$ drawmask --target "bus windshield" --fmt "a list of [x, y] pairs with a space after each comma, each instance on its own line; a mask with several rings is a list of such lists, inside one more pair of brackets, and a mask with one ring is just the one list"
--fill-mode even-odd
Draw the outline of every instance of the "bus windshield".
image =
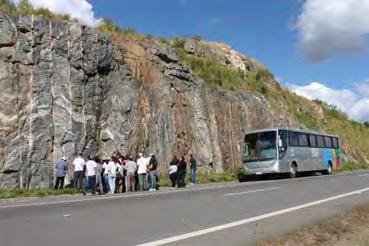
[[245, 150], [244, 161], [247, 162], [265, 161], [277, 159], [277, 148], [276, 141], [277, 131], [269, 131], [267, 132], [262, 132], [249, 134], [245, 136]]

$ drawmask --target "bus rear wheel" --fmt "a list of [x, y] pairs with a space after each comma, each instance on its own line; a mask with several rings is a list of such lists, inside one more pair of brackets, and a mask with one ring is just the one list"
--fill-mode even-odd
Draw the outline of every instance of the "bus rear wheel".
[[324, 171], [324, 174], [327, 175], [331, 175], [333, 173], [332, 164], [333, 163], [329, 162], [327, 170]]
[[296, 178], [298, 174], [298, 171], [297, 166], [294, 162], [290, 167], [290, 174], [289, 172], [290, 178]]

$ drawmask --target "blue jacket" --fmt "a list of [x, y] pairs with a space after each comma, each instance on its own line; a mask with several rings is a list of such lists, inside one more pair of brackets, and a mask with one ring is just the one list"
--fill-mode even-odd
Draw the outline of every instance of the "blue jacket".
[[68, 171], [68, 167], [66, 163], [66, 161], [62, 160], [58, 160], [56, 163], [56, 167], [55, 165], [56, 171], [56, 176], [59, 177], [63, 177], [65, 176], [67, 171]]

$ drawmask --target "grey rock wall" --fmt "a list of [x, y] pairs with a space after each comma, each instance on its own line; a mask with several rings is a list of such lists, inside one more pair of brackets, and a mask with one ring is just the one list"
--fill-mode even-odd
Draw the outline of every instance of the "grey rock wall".
[[245, 92], [232, 92], [221, 89], [211, 89], [187, 67], [182, 64], [175, 50], [155, 42], [150, 43], [129, 41], [114, 45], [107, 35], [98, 33], [87, 27], [74, 23], [67, 23], [48, 21], [41, 17], [27, 16], [15, 19], [0, 12], [0, 187], [47, 187], [54, 182], [54, 162], [64, 154], [70, 163], [75, 155], [81, 151], [85, 157], [89, 155], [109, 156], [115, 153], [136, 156], [138, 152], [150, 153], [154, 152], [158, 157], [161, 170], [166, 170], [168, 161], [175, 155], [185, 155], [192, 152], [204, 168], [212, 161], [218, 172], [230, 167], [241, 165], [242, 142], [244, 133], [252, 128], [261, 128], [280, 124], [297, 125], [296, 121], [285, 115], [276, 114], [262, 97]]

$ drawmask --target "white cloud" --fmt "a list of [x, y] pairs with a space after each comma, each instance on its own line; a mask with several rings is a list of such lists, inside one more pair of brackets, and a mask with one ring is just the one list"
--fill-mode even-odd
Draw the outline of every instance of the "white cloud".
[[366, 35], [369, 34], [369, 0], [306, 0], [303, 5], [302, 10], [298, 18], [297, 27], [299, 34], [299, 43], [303, 51], [309, 60], [314, 62], [318, 62], [336, 55], [340, 55], [360, 51], [364, 48], [366, 41]]
[[329, 104], [337, 106], [340, 110], [346, 113], [349, 117], [353, 119], [361, 122], [365, 121], [369, 121], [369, 82], [356, 83], [354, 89], [341, 89], [337, 90], [329, 87], [321, 83], [317, 82], [313, 82], [309, 84], [304, 86], [292, 85], [289, 86], [294, 92], [311, 100], [319, 99]]
[[[86, 0], [29, 0], [33, 7], [38, 8], [44, 8], [48, 9], [52, 12], [58, 14], [69, 14], [71, 17], [79, 19], [83, 23], [90, 26], [95, 26], [100, 23], [101, 19], [96, 18], [93, 10], [93, 6]], [[21, 0], [11, 0], [17, 5]]]

